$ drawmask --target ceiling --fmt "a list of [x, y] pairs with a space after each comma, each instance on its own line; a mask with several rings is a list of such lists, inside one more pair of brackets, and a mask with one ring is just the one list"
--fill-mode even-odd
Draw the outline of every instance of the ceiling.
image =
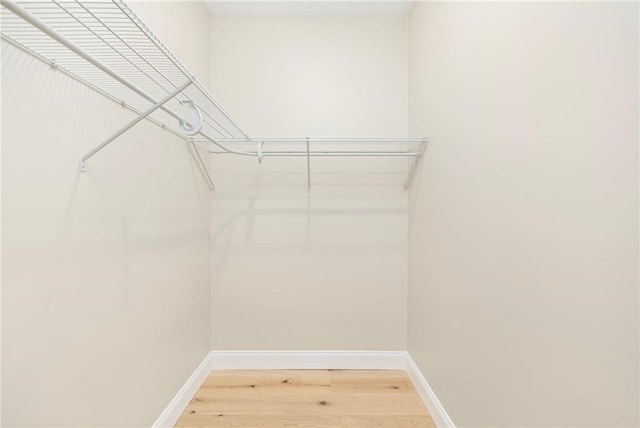
[[304, 15], [312, 16], [341, 15], [407, 15], [414, 2], [413, 0], [398, 0], [376, 1], [367, 0], [345, 1], [326, 0], [304, 1], [280, 1], [258, 0], [253, 1], [239, 0], [228, 0], [224, 1], [210, 0], [204, 1], [211, 14], [216, 15]]

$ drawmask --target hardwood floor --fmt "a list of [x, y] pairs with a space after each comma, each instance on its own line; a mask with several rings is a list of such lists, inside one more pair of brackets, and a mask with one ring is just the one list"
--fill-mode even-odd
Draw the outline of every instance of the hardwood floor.
[[228, 370], [212, 372], [178, 421], [175, 427], [209, 427], [278, 428], [282, 427], [305, 428], [435, 428], [433, 422], [405, 372], [388, 370]]

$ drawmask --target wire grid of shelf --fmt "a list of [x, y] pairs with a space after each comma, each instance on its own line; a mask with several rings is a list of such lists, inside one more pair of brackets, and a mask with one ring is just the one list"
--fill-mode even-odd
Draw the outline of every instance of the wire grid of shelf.
[[[302, 137], [251, 138], [200, 82], [135, 14], [122, 0], [68, 0], [28, 1], [0, 0], [2, 7], [0, 17], [0, 34], [3, 40], [27, 52], [86, 85], [139, 114], [138, 118], [83, 157], [82, 163], [129, 129], [143, 119], [148, 119], [186, 140], [205, 148], [212, 153], [225, 153], [257, 157], [260, 162], [268, 156], [307, 156], [307, 166], [311, 156], [402, 156], [417, 159], [422, 156], [426, 143], [426, 138]], [[211, 188], [213, 183], [200, 159]], [[411, 176], [417, 161], [410, 169]]]
[[[152, 119], [184, 137], [179, 126], [179, 117], [189, 122], [189, 113], [179, 102], [189, 100], [196, 104], [202, 113], [202, 134], [210, 138], [248, 138], [245, 132], [193, 75], [121, 0], [105, 1], [63, 1], [51, 0], [14, 2], [21, 8], [109, 69], [140, 91], [135, 91], [85, 59], [12, 12], [6, 7], [2, 8], [2, 38], [69, 74], [100, 92], [138, 112], [142, 112], [155, 102], [162, 99], [190, 80], [193, 84], [150, 115]], [[3, 1], [3, 6], [10, 4]]]

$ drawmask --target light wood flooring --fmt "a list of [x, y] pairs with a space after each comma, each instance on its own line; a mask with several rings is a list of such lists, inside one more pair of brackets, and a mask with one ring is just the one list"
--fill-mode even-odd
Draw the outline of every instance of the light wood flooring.
[[435, 428], [434, 423], [404, 371], [382, 370], [226, 370], [212, 372], [206, 380], [177, 423], [176, 427], [312, 428]]

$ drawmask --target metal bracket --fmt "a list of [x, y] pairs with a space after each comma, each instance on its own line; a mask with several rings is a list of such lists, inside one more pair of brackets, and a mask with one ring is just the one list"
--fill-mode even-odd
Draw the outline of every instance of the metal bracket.
[[306, 144], [307, 164], [307, 174], [308, 188], [310, 191], [311, 187], [311, 183], [310, 162], [310, 146], [309, 137], [306, 137]]
[[190, 79], [181, 86], [161, 100], [154, 103], [155, 104], [114, 134], [84, 156], [81, 159], [80, 172], [86, 172], [86, 168], [83, 163], [116, 139], [152, 113], [163, 106], [167, 102], [193, 83]]
[[264, 143], [265, 142], [259, 142], [258, 144], [257, 155], [259, 164], [260, 163], [262, 163], [264, 158], [264, 154], [262, 150]]
[[404, 190], [407, 191], [412, 183], [417, 170], [420, 163], [428, 142], [428, 138], [423, 138], [423, 140], [420, 144], [420, 148], [418, 154], [415, 158], [411, 166], [406, 179], [403, 185]]
[[189, 138], [189, 142], [192, 147], [193, 152], [194, 152], [199, 163], [203, 174], [211, 191], [215, 191], [215, 186], [213, 181], [201, 156], [200, 155], [194, 142], [193, 138]]

